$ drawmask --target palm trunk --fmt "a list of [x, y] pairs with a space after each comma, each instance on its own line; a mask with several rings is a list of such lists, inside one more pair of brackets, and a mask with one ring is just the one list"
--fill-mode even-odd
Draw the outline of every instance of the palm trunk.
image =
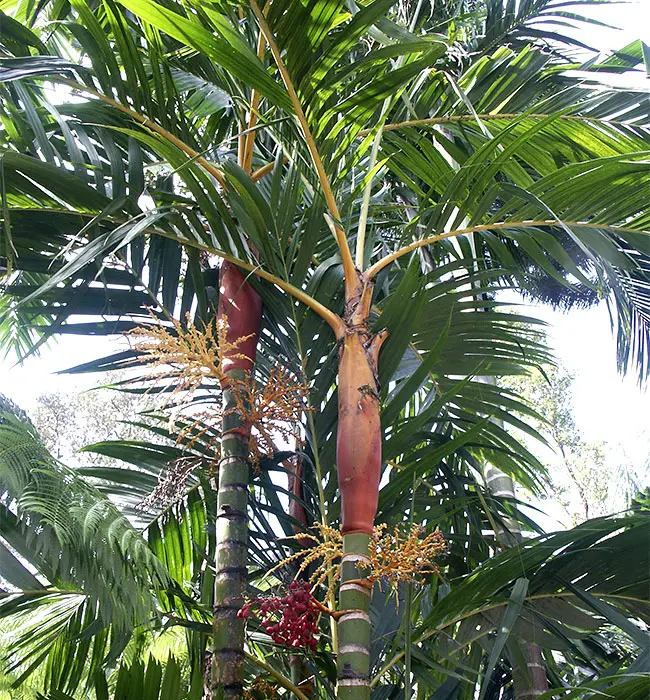
[[[303, 467], [301, 457], [285, 462], [288, 472], [288, 491], [290, 495], [288, 507], [289, 514], [298, 524], [293, 524], [293, 530], [299, 545], [306, 547], [310, 545], [311, 541], [300, 536], [308, 526], [308, 520], [303, 503], [304, 492], [302, 479]], [[291, 655], [289, 661], [292, 683], [301, 689], [306, 696], [311, 697], [313, 693], [313, 683], [308, 679], [309, 671], [301, 656]], [[292, 700], [297, 700], [296, 696], [291, 694]]]
[[340, 350], [338, 381], [338, 401], [337, 468], [341, 498], [343, 545], [339, 599], [337, 675], [337, 697], [341, 700], [368, 700], [370, 696], [370, 622], [369, 613], [372, 585], [367, 578], [368, 569], [357, 565], [369, 562], [369, 547], [377, 508], [381, 462], [381, 433], [377, 373], [377, 357], [386, 333], [371, 336], [369, 325], [369, 312], [372, 290], [360, 276], [359, 283], [347, 299], [344, 332], [339, 340]]
[[[489, 491], [494, 497], [511, 499], [515, 499], [515, 484], [511, 477], [502, 472], [497, 468], [491, 465], [485, 465], [485, 480]], [[517, 520], [512, 518], [503, 518], [502, 525], [497, 525], [497, 530], [495, 534], [497, 541], [503, 549], [514, 547], [522, 541], [521, 529]]]
[[293, 518], [298, 524], [293, 525], [293, 530], [299, 544], [304, 547], [310, 546], [310, 538], [301, 537], [301, 533], [304, 533], [309, 524], [303, 503], [303, 498], [304, 494], [302, 478], [303, 472], [302, 458], [298, 457], [294, 460], [289, 460], [285, 463], [288, 473], [288, 491], [290, 495], [288, 507], [289, 516]]
[[370, 640], [371, 626], [369, 614], [372, 585], [367, 579], [367, 569], [358, 569], [357, 562], [368, 562], [368, 549], [371, 536], [360, 531], [343, 535], [343, 555], [341, 569], [341, 582], [339, 594], [339, 604], [338, 635], [339, 644], [337, 660], [337, 699], [342, 700], [370, 700]]
[[[514, 693], [516, 700], [533, 700], [547, 691], [549, 687], [541, 650], [536, 644], [528, 643], [523, 646], [526, 664], [525, 669], [516, 664], [512, 664]], [[495, 467], [487, 466], [485, 471], [486, 483], [491, 493], [496, 497], [515, 498], [515, 488], [514, 481], [508, 476]], [[495, 534], [503, 549], [519, 545], [522, 540], [521, 528], [516, 520], [507, 518]]]
[[227, 324], [226, 339], [230, 343], [248, 335], [246, 340], [239, 343], [234, 353], [239, 357], [223, 357], [223, 366], [227, 379], [223, 384], [223, 412], [221, 452], [217, 502], [217, 539], [215, 593], [213, 616], [214, 641], [210, 688], [213, 697], [217, 697], [220, 690], [227, 699], [241, 698], [244, 660], [244, 620], [237, 617], [247, 586], [247, 536], [248, 464], [250, 427], [245, 424], [237, 408], [233, 387], [252, 371], [261, 324], [261, 300], [236, 267], [225, 261], [220, 270], [219, 321]]
[[524, 645], [524, 659], [527, 666], [523, 669], [518, 666], [513, 664], [512, 670], [513, 674], [514, 695], [516, 700], [534, 700], [539, 697], [548, 690], [549, 686], [541, 650], [537, 645], [531, 643]]
[[[295, 686], [299, 688], [306, 697], [311, 698], [313, 694], [313, 683], [311, 679], [308, 679], [309, 669], [303, 661], [303, 658], [299, 656], [291, 655], [289, 659], [291, 681]], [[291, 700], [298, 700], [296, 695], [291, 694]]]
[[[547, 691], [549, 687], [541, 649], [533, 643], [527, 643], [523, 647], [526, 664], [526, 668], [521, 668], [518, 664], [512, 663], [514, 696], [516, 700], [533, 700]], [[493, 465], [485, 465], [485, 478], [488, 489], [495, 496], [514, 500], [516, 496], [514, 480]], [[515, 518], [505, 518], [502, 526], [498, 526], [495, 534], [497, 541], [503, 549], [519, 545], [522, 540], [521, 527]], [[482, 379], [487, 383], [497, 383], [493, 377], [486, 377]]]

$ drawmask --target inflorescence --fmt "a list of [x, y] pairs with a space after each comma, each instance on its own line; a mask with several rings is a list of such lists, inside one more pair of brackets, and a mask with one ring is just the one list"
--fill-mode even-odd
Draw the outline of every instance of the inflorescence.
[[318, 631], [318, 620], [323, 607], [310, 592], [309, 582], [296, 580], [288, 586], [287, 594], [282, 597], [276, 596], [256, 599], [243, 605], [236, 615], [242, 618], [250, 617], [252, 607], [258, 606], [262, 626], [276, 644], [294, 648], [307, 648], [315, 652], [317, 645], [317, 641], [315, 635]]

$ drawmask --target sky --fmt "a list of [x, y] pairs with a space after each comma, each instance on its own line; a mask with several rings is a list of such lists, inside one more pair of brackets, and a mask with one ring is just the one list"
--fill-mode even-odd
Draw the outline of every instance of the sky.
[[[615, 343], [612, 336], [607, 309], [602, 303], [598, 308], [565, 314], [538, 307], [529, 311], [549, 322], [550, 339], [562, 364], [575, 375], [573, 395], [574, 417], [586, 440], [608, 442], [640, 470], [647, 462], [650, 451], [650, 391], [640, 391], [634, 376], [620, 378], [616, 369]], [[120, 349], [120, 339], [70, 337], [64, 336], [43, 351], [40, 357], [29, 358], [23, 366], [14, 366], [10, 359], [0, 363], [0, 391], [27, 410], [33, 407], [42, 392], [84, 390], [102, 383], [100, 375], [71, 376], [54, 374], [59, 370], [109, 354]], [[643, 39], [650, 45], [650, 0], [642, 0], [606, 7], [586, 6], [585, 12], [603, 22], [619, 26], [619, 30], [601, 27], [590, 27], [579, 34], [581, 40], [604, 51], [620, 48], [636, 39]], [[650, 474], [646, 473], [646, 485], [650, 485]]]
[[44, 393], [82, 391], [102, 384], [102, 375], [88, 374], [79, 375], [57, 374], [63, 370], [125, 349], [124, 340], [120, 338], [86, 337], [77, 336], [60, 336], [42, 349], [40, 355], [28, 358], [22, 365], [17, 365], [10, 356], [0, 363], [0, 392], [28, 411], [35, 406], [38, 396]]
[[[574, 418], [585, 439], [593, 442], [606, 441], [610, 448], [610, 460], [619, 459], [630, 464], [643, 481], [641, 486], [650, 486], [650, 389], [640, 390], [634, 373], [622, 378], [616, 369], [616, 344], [610, 326], [610, 317], [604, 301], [596, 308], [568, 313], [554, 312], [547, 308], [537, 307], [533, 313], [548, 322], [550, 340], [561, 363], [574, 375], [573, 397]], [[619, 49], [639, 38], [650, 46], [650, 0], [639, 0], [602, 6], [587, 5], [582, 12], [611, 27], [590, 26], [576, 35], [583, 42], [603, 52]], [[650, 91], [650, 78], [642, 78], [634, 84]]]
[[606, 6], [600, 6], [586, 5], [584, 9], [577, 8], [576, 12], [590, 17], [611, 26], [609, 27], [602, 27], [591, 25], [581, 31], [580, 38], [585, 37], [582, 42], [601, 51], [615, 50], [619, 49], [635, 40], [640, 39], [650, 43], [650, 0], [633, 0], [629, 2], [619, 2]]

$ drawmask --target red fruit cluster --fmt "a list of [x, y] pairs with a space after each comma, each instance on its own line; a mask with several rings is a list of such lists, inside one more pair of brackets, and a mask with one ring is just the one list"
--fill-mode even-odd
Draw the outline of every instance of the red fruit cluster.
[[238, 617], [246, 618], [250, 617], [252, 605], [259, 605], [259, 610], [262, 626], [271, 637], [275, 643], [294, 648], [308, 648], [315, 651], [317, 646], [317, 642], [314, 635], [318, 632], [318, 618], [320, 610], [310, 591], [308, 581], [294, 581], [289, 585], [287, 595], [283, 597], [272, 597], [246, 603], [237, 613]]

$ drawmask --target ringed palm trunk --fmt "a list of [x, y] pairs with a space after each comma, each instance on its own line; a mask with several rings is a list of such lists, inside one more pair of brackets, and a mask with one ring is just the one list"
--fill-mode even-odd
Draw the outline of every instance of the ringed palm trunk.
[[[532, 643], [523, 645], [525, 668], [518, 664], [512, 663], [514, 693], [516, 700], [534, 700], [549, 689], [548, 681], [541, 650], [538, 646]], [[486, 483], [490, 491], [494, 496], [514, 499], [516, 494], [513, 480], [494, 466], [487, 466], [485, 472]], [[515, 519], [507, 519], [495, 534], [504, 548], [516, 547], [522, 540], [521, 528]]]
[[239, 343], [231, 356], [223, 356], [223, 368], [227, 378], [222, 382], [223, 398], [223, 416], [217, 503], [217, 537], [215, 591], [213, 618], [214, 643], [210, 682], [210, 690], [213, 697], [221, 690], [226, 698], [240, 698], [242, 694], [244, 655], [244, 620], [236, 617], [246, 591], [247, 577], [247, 510], [249, 471], [248, 462], [250, 429], [238, 411], [233, 389], [236, 383], [244, 379], [252, 372], [260, 332], [262, 303], [259, 296], [245, 280], [241, 272], [229, 262], [223, 262], [220, 269], [220, 290], [218, 310], [219, 321], [227, 323], [226, 340], [230, 343], [248, 335], [246, 340]]
[[373, 287], [359, 275], [357, 284], [347, 296], [343, 330], [339, 339], [337, 465], [342, 513], [343, 552], [339, 596], [337, 675], [337, 697], [341, 700], [367, 700], [370, 696], [370, 622], [369, 613], [372, 585], [368, 578], [368, 569], [362, 565], [369, 562], [369, 547], [377, 508], [381, 462], [381, 433], [377, 373], [377, 362], [379, 350], [386, 336], [385, 331], [372, 336], [369, 326], [369, 313]]
[[[523, 644], [523, 658], [517, 663], [512, 662], [513, 682], [515, 700], [534, 700], [549, 689], [548, 680], [541, 650], [538, 646], [532, 643]], [[513, 501], [516, 497], [515, 483], [513, 479], [493, 465], [485, 464], [485, 479], [488, 489], [494, 496], [507, 498]], [[517, 520], [513, 518], [503, 519], [503, 525], [498, 525], [495, 534], [497, 541], [503, 549], [514, 547], [520, 544], [522, 540], [521, 528]], [[486, 377], [482, 379], [487, 383], [497, 383], [493, 377]]]

